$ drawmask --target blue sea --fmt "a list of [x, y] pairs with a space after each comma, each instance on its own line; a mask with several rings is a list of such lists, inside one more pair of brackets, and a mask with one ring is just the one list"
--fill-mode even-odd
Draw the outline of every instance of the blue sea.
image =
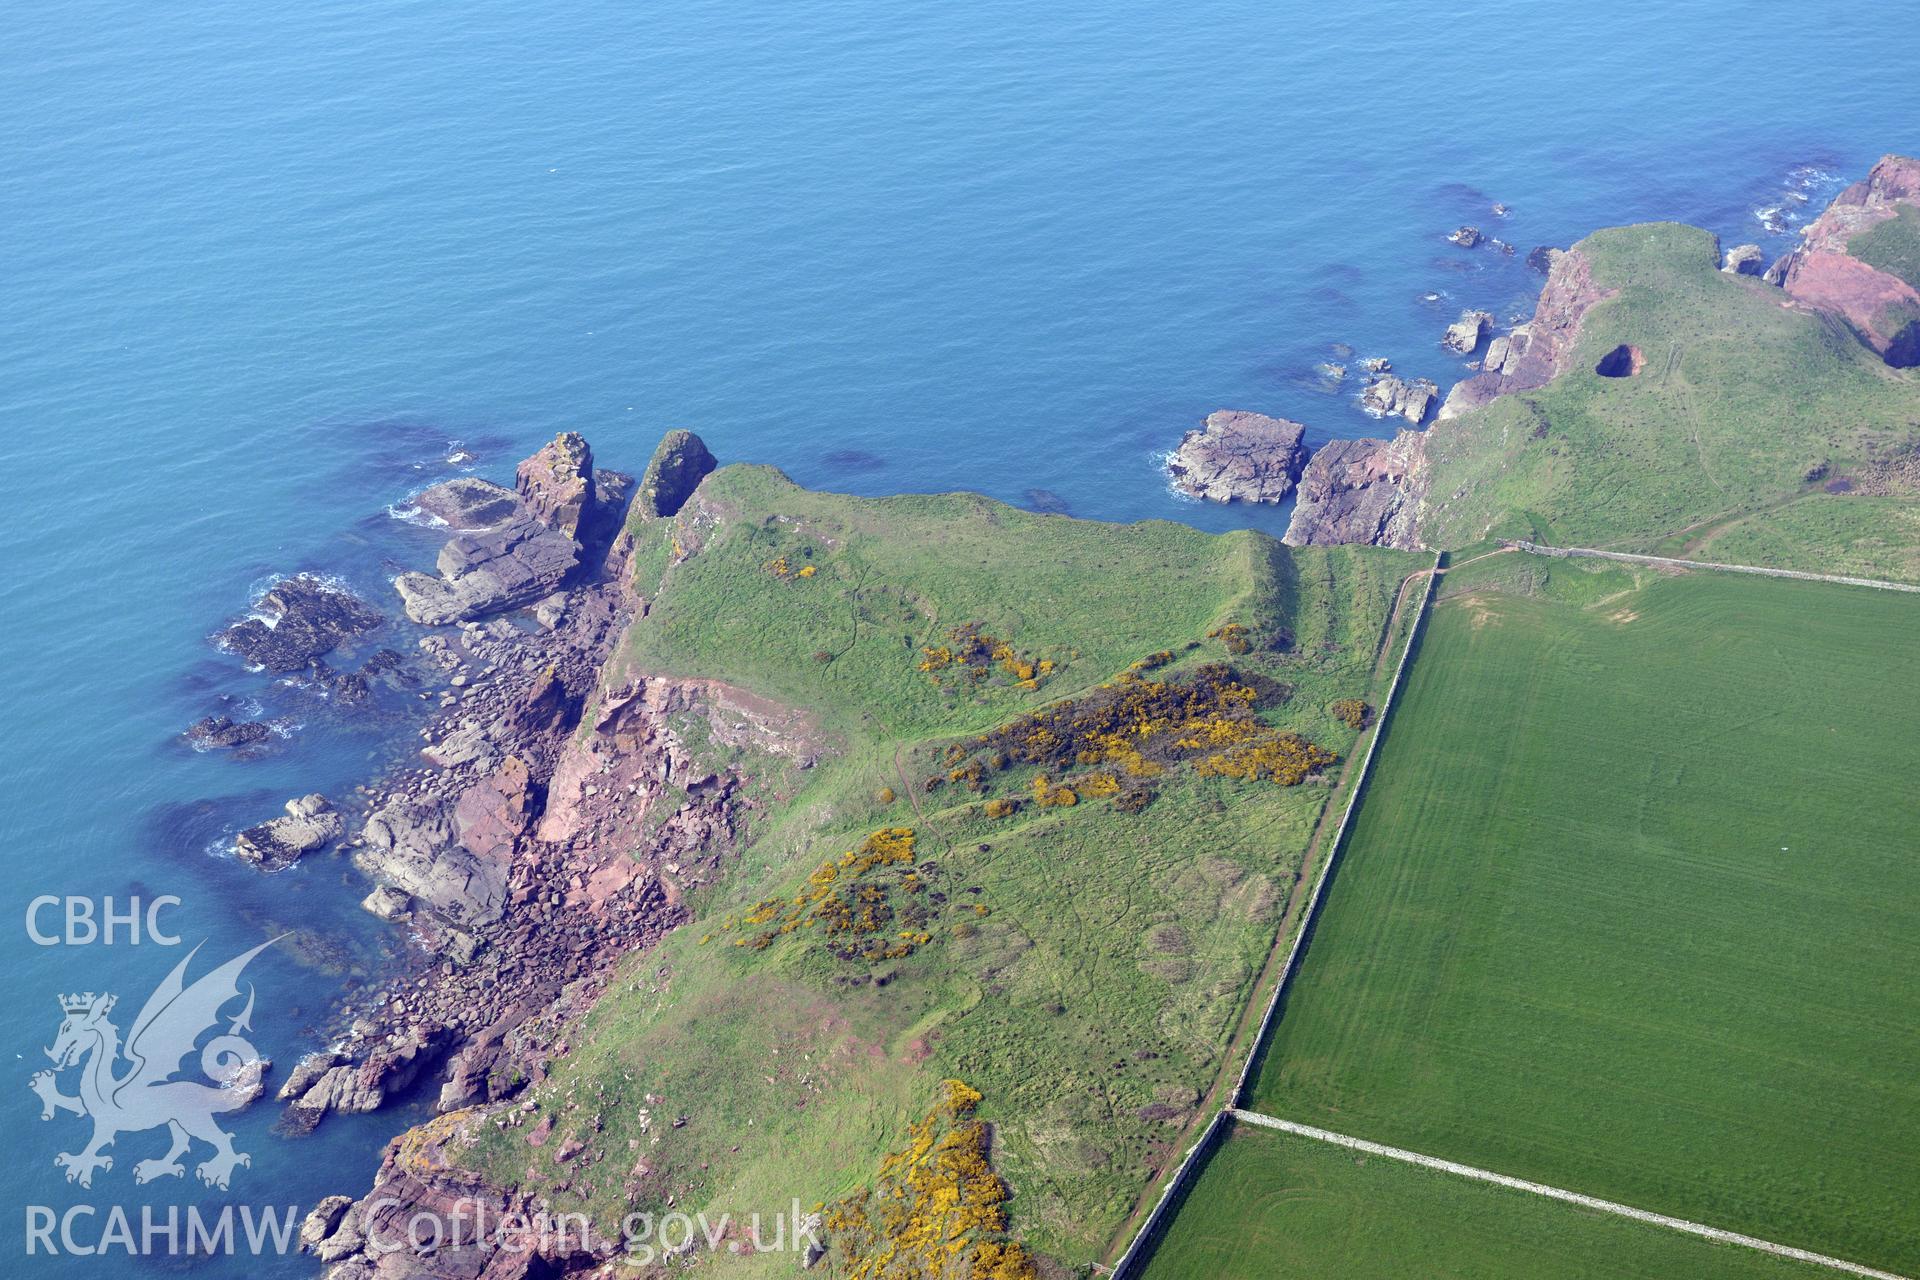
[[[421, 486], [465, 468], [496, 478], [558, 429], [586, 432], [603, 464], [639, 468], [664, 429], [695, 428], [723, 459], [775, 463], [803, 484], [867, 493], [965, 488], [1098, 518], [1283, 529], [1286, 512], [1194, 505], [1168, 493], [1157, 457], [1210, 409], [1237, 406], [1301, 419], [1316, 440], [1381, 432], [1315, 365], [1375, 355], [1446, 385], [1463, 372], [1437, 339], [1463, 306], [1522, 316], [1538, 284], [1523, 256], [1617, 222], [1674, 217], [1780, 252], [1796, 224], [1885, 151], [1915, 150], [1920, 26], [1874, 7], [1670, 0], [1581, 7], [1495, 0], [1462, 9], [1398, 0], [1337, 6], [889, 0], [608, 3], [27, 0], [0, 8], [0, 440], [5, 452], [0, 965], [0, 1254], [10, 1275], [309, 1275], [311, 1263], [25, 1256], [28, 1206], [95, 1206], [71, 1243], [97, 1241], [111, 1205], [298, 1205], [367, 1186], [383, 1141], [423, 1106], [279, 1137], [270, 1103], [236, 1121], [251, 1162], [225, 1194], [177, 1180], [135, 1187], [130, 1166], [164, 1147], [163, 1133], [125, 1134], [91, 1190], [68, 1186], [52, 1158], [85, 1140], [79, 1117], [43, 1121], [28, 1087], [71, 991], [116, 991], [123, 1026], [191, 944], [205, 940], [193, 972], [289, 930], [254, 966], [253, 1041], [285, 1068], [320, 1041], [331, 1009], [412, 945], [355, 907], [365, 887], [337, 854], [264, 876], [225, 856], [233, 832], [307, 790], [345, 796], [418, 728], [418, 701], [389, 695], [368, 715], [246, 669], [208, 642], [280, 574], [333, 573], [388, 608], [390, 574], [430, 559], [438, 537], [394, 515]], [[25, 923], [38, 896], [182, 901], [161, 917], [184, 945], [35, 945]], [[259, 761], [191, 753], [175, 737], [194, 718], [221, 711], [272, 716], [286, 732]], [[1443, 237], [1465, 222], [1518, 249], [1462, 251]]]

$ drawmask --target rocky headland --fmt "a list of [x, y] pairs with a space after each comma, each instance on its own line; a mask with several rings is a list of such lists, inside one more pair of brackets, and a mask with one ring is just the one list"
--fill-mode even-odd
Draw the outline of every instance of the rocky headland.
[[1920, 210], [1920, 160], [1890, 155], [1879, 161], [1864, 179], [1844, 189], [1821, 216], [1803, 229], [1801, 243], [1770, 270], [1767, 275], [1799, 303], [1839, 316], [1888, 363], [1900, 367], [1920, 366], [1920, 290], [1909, 280], [1868, 263], [1853, 250], [1856, 238], [1899, 216], [1902, 209]]
[[1391, 440], [1369, 438], [1333, 441], [1314, 452], [1300, 479], [1296, 505], [1285, 536], [1285, 542], [1296, 546], [1354, 543], [1417, 549], [1420, 545], [1417, 533], [1418, 508], [1425, 491], [1425, 433], [1404, 429]]

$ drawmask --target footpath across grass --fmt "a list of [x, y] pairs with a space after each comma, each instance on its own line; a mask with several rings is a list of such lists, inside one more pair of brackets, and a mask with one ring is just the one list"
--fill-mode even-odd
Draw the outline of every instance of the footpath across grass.
[[1145, 1270], [1146, 1280], [1269, 1280], [1273, 1277], [1338, 1277], [1345, 1280], [1672, 1280], [1815, 1280], [1832, 1272], [1773, 1256], [1346, 1149], [1241, 1123], [1219, 1144]]
[[1451, 577], [1430, 621], [1320, 921], [1261, 1068], [1251, 1106], [1271, 1114], [1909, 1274], [1920, 1273], [1920, 954], [1920, 733], [1920, 609], [1904, 594], [1704, 572], [1672, 576], [1508, 555]]

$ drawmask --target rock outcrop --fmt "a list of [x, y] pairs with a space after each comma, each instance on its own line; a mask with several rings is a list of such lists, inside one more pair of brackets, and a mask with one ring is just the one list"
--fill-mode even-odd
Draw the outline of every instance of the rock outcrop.
[[456, 530], [478, 530], [494, 528], [506, 522], [520, 510], [520, 501], [515, 491], [476, 477], [458, 477], [437, 484], [421, 492], [413, 501], [418, 508]]
[[716, 468], [717, 462], [701, 438], [690, 431], [675, 429], [662, 438], [643, 475], [635, 501], [636, 510], [649, 517], [666, 517], [676, 515], [702, 479]]
[[1425, 420], [1433, 403], [1438, 397], [1438, 386], [1429, 379], [1403, 379], [1389, 373], [1368, 379], [1361, 394], [1361, 408], [1373, 417], [1398, 416], [1417, 426]]
[[[472, 1143], [483, 1126], [518, 1127], [529, 1122], [530, 1111], [514, 1110], [490, 1116], [474, 1109], [438, 1117], [389, 1143], [371, 1191], [356, 1202], [342, 1195], [324, 1198], [306, 1219], [299, 1236], [301, 1247], [329, 1267], [325, 1280], [552, 1280], [609, 1265], [618, 1252], [617, 1244], [581, 1227], [579, 1216], [550, 1211], [544, 1199], [533, 1193], [500, 1190], [462, 1168], [461, 1150]], [[432, 1242], [411, 1248], [409, 1240]]]
[[384, 616], [351, 593], [306, 573], [284, 579], [263, 596], [257, 606], [258, 614], [228, 628], [220, 636], [220, 645], [252, 665], [277, 674], [303, 670], [345, 641], [382, 625]]
[[410, 571], [394, 580], [409, 617], [425, 626], [477, 620], [538, 603], [551, 605], [541, 624], [550, 625], [565, 609], [565, 600], [553, 600], [559, 589], [599, 565], [618, 537], [632, 485], [631, 477], [594, 469], [590, 446], [576, 433], [563, 433], [518, 466], [516, 491], [465, 478], [424, 492], [418, 501], [424, 509], [454, 512], [442, 518], [485, 521], [448, 541], [437, 558], [438, 575]]
[[438, 559], [439, 577], [414, 572], [400, 575], [395, 582], [410, 619], [426, 625], [440, 625], [483, 617], [532, 603], [554, 592], [569, 576], [580, 562], [580, 546], [572, 536], [545, 525], [523, 510], [496, 529], [457, 536], [446, 544]]
[[1497, 350], [1491, 345], [1480, 373], [1453, 386], [1439, 414], [1444, 420], [1481, 407], [1499, 395], [1537, 389], [1569, 368], [1584, 316], [1593, 305], [1613, 296], [1615, 291], [1601, 288], [1593, 281], [1590, 262], [1577, 250], [1555, 251], [1532, 321], [1504, 336], [1505, 346]]
[[516, 487], [527, 513], [540, 523], [574, 540], [582, 539], [582, 527], [591, 517], [596, 495], [592, 451], [580, 434], [566, 431], [521, 463], [516, 470]]
[[1463, 225], [1448, 235], [1447, 240], [1452, 244], [1459, 247], [1470, 249], [1478, 247], [1484, 238], [1479, 228], [1469, 225]]
[[1333, 441], [1314, 452], [1299, 482], [1296, 506], [1284, 539], [1292, 545], [1365, 544], [1418, 550], [1416, 521], [1426, 486], [1425, 432], [1402, 430], [1392, 441], [1371, 438]]
[[1210, 414], [1199, 428], [1189, 431], [1168, 458], [1165, 465], [1176, 489], [1190, 496], [1222, 502], [1237, 501], [1279, 503], [1291, 495], [1307, 457], [1302, 424], [1245, 411], [1223, 410]]
[[324, 796], [317, 793], [287, 801], [285, 815], [244, 830], [236, 837], [235, 852], [241, 860], [268, 870], [284, 867], [340, 838], [344, 829], [344, 819]]
[[1492, 314], [1483, 310], [1469, 310], [1463, 312], [1457, 321], [1449, 327], [1442, 340], [1442, 345], [1445, 349], [1460, 354], [1472, 354], [1495, 323]]
[[1765, 270], [1766, 262], [1765, 256], [1760, 246], [1753, 244], [1745, 244], [1732, 247], [1725, 252], [1721, 269], [1724, 273], [1758, 276]]
[[1777, 274], [1786, 293], [1802, 304], [1841, 317], [1868, 346], [1897, 368], [1920, 365], [1920, 293], [1910, 281], [1880, 270], [1849, 252], [1855, 237], [1898, 215], [1902, 206], [1920, 208], [1920, 160], [1890, 155], [1877, 162], [1866, 178], [1844, 189], [1821, 216], [1803, 230], [1801, 243], [1768, 274]]
[[483, 842], [481, 855], [463, 842], [453, 803], [433, 796], [421, 798], [394, 797], [370, 814], [362, 833], [363, 847], [355, 853], [355, 862], [381, 882], [394, 887], [465, 929], [497, 920], [505, 900], [507, 861], [493, 844]]

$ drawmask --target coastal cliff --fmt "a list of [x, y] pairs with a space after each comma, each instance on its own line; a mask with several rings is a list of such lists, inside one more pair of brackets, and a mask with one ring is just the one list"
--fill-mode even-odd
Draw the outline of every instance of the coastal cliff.
[[1331, 441], [1313, 454], [1300, 480], [1297, 503], [1284, 538], [1289, 545], [1360, 544], [1418, 550], [1417, 518], [1426, 487], [1425, 432], [1404, 429], [1390, 440], [1368, 438]]
[[1869, 346], [1895, 367], [1920, 366], [1920, 160], [1890, 154], [1876, 164], [1866, 178], [1844, 189], [1821, 216], [1804, 229], [1802, 242], [1768, 273], [1799, 303], [1840, 316]]
[[1479, 373], [1456, 384], [1449, 393], [1438, 415], [1443, 421], [1484, 406], [1498, 396], [1537, 389], [1569, 369], [1585, 315], [1595, 305], [1618, 292], [1595, 284], [1589, 258], [1578, 249], [1548, 251], [1549, 271], [1531, 320], [1490, 342]]

